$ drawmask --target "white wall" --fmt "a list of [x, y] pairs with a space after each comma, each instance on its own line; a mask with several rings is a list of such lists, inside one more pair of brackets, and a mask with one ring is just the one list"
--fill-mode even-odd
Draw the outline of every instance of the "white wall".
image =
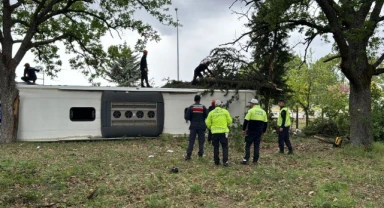
[[[101, 136], [101, 132], [100, 128], [101, 124], [100, 118], [101, 98], [101, 92], [79, 91], [61, 91], [54, 89], [22, 89], [20, 92], [20, 113], [18, 135], [18, 140], [47, 140], [47, 138], [52, 138], [52, 140], [63, 139], [67, 137], [76, 137]], [[70, 120], [69, 113], [71, 107], [93, 107], [96, 111], [96, 120], [89, 122], [75, 122]]]
[[[194, 103], [194, 97], [197, 93], [163, 93], [165, 110], [164, 133], [175, 134], [189, 134], [189, 123], [186, 123], [184, 119], [184, 108], [188, 107]], [[248, 110], [247, 106], [250, 99], [254, 98], [254, 94], [250, 92], [239, 92], [239, 100], [234, 100], [229, 106], [228, 110], [232, 117], [240, 116], [239, 117], [242, 123], [243, 122], [245, 114]], [[208, 108], [210, 106], [213, 99], [222, 101], [225, 103], [235, 94], [234, 92], [230, 93], [226, 96], [224, 96], [225, 92], [213, 92], [215, 93], [211, 96], [209, 92], [207, 95], [202, 96], [200, 103], [204, 105]]]
[[[18, 136], [18, 140], [39, 141], [53, 141], [67, 139], [88, 139], [88, 137], [101, 137], [101, 101], [102, 91], [81, 91], [72, 90], [68, 91], [55, 88], [42, 88], [33, 87], [29, 88], [20, 88], [20, 114]], [[165, 117], [163, 133], [174, 134], [189, 134], [189, 124], [184, 119], [184, 109], [194, 103], [194, 97], [197, 92], [162, 92], [164, 99]], [[242, 91], [238, 100], [233, 101], [228, 109], [232, 117], [239, 116], [242, 123], [247, 109], [248, 101], [255, 96], [251, 91]], [[89, 122], [74, 122], [69, 119], [69, 112], [71, 107], [93, 107], [96, 111], [96, 120]], [[225, 92], [216, 91], [212, 96], [209, 94], [202, 96], [201, 103], [205, 105], [207, 108], [211, 105], [211, 101], [219, 99], [225, 103], [235, 94], [231, 92], [226, 96], [224, 96]]]

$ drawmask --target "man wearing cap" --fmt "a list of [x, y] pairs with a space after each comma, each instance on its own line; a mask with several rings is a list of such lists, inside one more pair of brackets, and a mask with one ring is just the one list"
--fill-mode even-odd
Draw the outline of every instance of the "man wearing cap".
[[143, 82], [145, 79], [147, 87], [151, 87], [148, 82], [148, 71], [147, 60], [146, 60], [148, 52], [146, 51], [148, 50], [144, 50], [143, 52], [143, 56], [142, 56], [140, 64], [141, 76], [141, 87], [145, 87]]
[[259, 154], [261, 138], [262, 134], [266, 133], [267, 125], [267, 115], [265, 111], [261, 108], [257, 99], [251, 99], [250, 103], [250, 107], [251, 107], [248, 111], [244, 120], [242, 133], [245, 135], [245, 155], [241, 164], [245, 165], [249, 164], [250, 152], [250, 147], [253, 143], [254, 148], [253, 163], [257, 164], [259, 158]]
[[198, 135], [199, 146], [199, 150], [198, 153], [199, 157], [202, 157], [204, 153], [205, 131], [207, 127], [206, 128], [205, 119], [206, 119], [208, 114], [207, 109], [204, 105], [200, 104], [200, 99], [201, 99], [200, 95], [195, 95], [194, 99], [195, 103], [188, 108], [185, 114], [185, 120], [190, 121], [190, 125], [189, 129], [190, 131], [189, 140], [189, 144], [187, 150], [187, 154], [185, 158], [185, 160], [190, 160], [191, 158], [192, 153], [195, 141], [196, 135]]
[[221, 108], [222, 103], [220, 100], [216, 100], [215, 103], [215, 109], [210, 112], [205, 122], [206, 122], [207, 127], [212, 133], [212, 141], [214, 148], [214, 162], [216, 165], [220, 165], [219, 151], [219, 147], [221, 143], [223, 154], [223, 164], [224, 166], [228, 166], [228, 139], [225, 134], [230, 132], [228, 127], [232, 122], [232, 118], [229, 113], [226, 109]]
[[280, 111], [278, 119], [277, 124], [279, 128], [278, 141], [280, 151], [283, 155], [284, 151], [284, 142], [288, 148], [289, 151], [288, 154], [293, 154], [293, 150], [289, 137], [289, 129], [291, 124], [290, 115], [287, 107], [285, 107], [285, 101], [282, 99], [280, 99], [278, 103], [279, 107], [280, 107]]

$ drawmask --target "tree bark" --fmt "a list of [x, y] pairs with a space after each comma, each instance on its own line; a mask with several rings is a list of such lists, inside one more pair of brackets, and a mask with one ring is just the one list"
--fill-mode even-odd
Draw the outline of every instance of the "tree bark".
[[300, 107], [296, 106], [296, 129], [299, 129], [299, 108]]
[[20, 101], [19, 96], [19, 92], [16, 87], [15, 78], [15, 71], [11, 69], [6, 68], [3, 63], [0, 63], [0, 74], [3, 76], [0, 76], [0, 95], [2, 116], [2, 120], [0, 132], [0, 142], [6, 143], [15, 142], [17, 138], [18, 127], [19, 109], [19, 105]]
[[352, 145], [362, 145], [368, 148], [372, 144], [373, 140], [372, 131], [371, 106], [371, 94], [370, 83], [361, 84], [360, 86], [356, 86], [356, 84], [351, 83], [350, 86], [349, 108], [350, 118], [350, 136]]

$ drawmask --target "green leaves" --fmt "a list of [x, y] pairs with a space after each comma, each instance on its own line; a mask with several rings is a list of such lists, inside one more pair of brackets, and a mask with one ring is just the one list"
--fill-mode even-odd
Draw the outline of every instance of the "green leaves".
[[[11, 20], [13, 24], [6, 24], [3, 22], [8, 20], [1, 17], [0, 26], [12, 25], [12, 28], [4, 28], [4, 31], [12, 30], [12, 38], [4, 39], [4, 41], [9, 43], [13, 41], [22, 43], [18, 54], [14, 57], [17, 64], [19, 63], [27, 51], [30, 50], [35, 54], [37, 61], [45, 65], [50, 76], [54, 76], [60, 69], [62, 63], [58, 54], [57, 41], [61, 41], [65, 46], [66, 53], [71, 55], [70, 64], [73, 69], [78, 69], [87, 75], [91, 75], [91, 78], [99, 76], [101, 74], [99, 70], [106, 67], [106, 53], [103, 49], [100, 39], [114, 30], [118, 35], [127, 30], [136, 31], [141, 37], [135, 46], [136, 50], [140, 50], [145, 46], [148, 41], [159, 41], [160, 37], [156, 31], [148, 24], [134, 18], [136, 11], [145, 11], [151, 15], [163, 24], [171, 26], [177, 25], [173, 20], [170, 15], [166, 13], [171, 2], [170, 0], [102, 0], [98, 1], [90, 0], [83, 0], [33, 1], [27, 0], [22, 3], [14, 5], [14, 9], [8, 8], [3, 8], [3, 4], [0, 5], [3, 16], [4, 14], [3, 10], [11, 12]], [[4, 51], [5, 53], [12, 54], [12, 51]]]

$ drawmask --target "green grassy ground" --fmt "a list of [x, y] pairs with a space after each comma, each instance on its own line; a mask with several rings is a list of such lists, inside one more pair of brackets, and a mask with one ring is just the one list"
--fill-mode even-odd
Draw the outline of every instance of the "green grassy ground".
[[[373, 150], [369, 152], [353, 147], [333, 148], [328, 144], [320, 143], [315, 139], [291, 138], [296, 151], [294, 155], [277, 154], [277, 146], [274, 140], [263, 141], [262, 146], [260, 164], [246, 166], [238, 164], [244, 153], [233, 146], [232, 141], [230, 151], [230, 167], [216, 167], [213, 163], [212, 146], [206, 146], [206, 156], [200, 159], [196, 157], [197, 145], [191, 162], [183, 160], [187, 143], [186, 138], [163, 137], [152, 140], [135, 140], [57, 143], [26, 143], [0, 144], [0, 207], [229, 207], [384, 207], [384, 144], [375, 144]], [[174, 175], [168, 171], [173, 167], [179, 168], [180, 172]], [[166, 150], [173, 150], [172, 154]]]

